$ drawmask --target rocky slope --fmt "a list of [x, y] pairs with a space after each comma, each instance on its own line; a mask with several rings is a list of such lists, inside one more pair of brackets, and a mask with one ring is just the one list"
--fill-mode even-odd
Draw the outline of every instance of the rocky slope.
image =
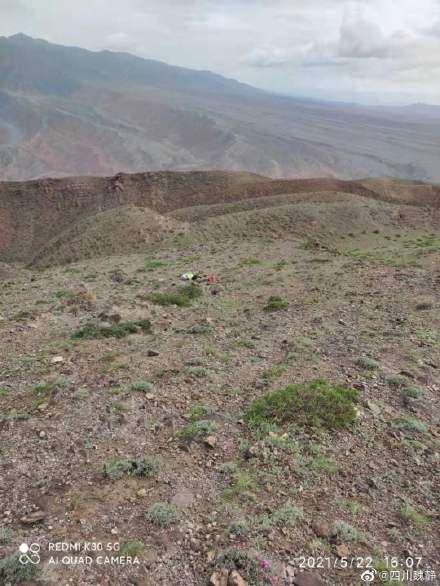
[[[0, 183], [0, 260], [6, 262], [21, 262], [44, 266], [55, 263], [64, 263], [98, 255], [124, 254], [184, 234], [188, 229], [192, 237], [216, 238], [231, 229], [235, 222], [237, 231], [253, 231], [323, 236], [329, 232], [360, 231], [370, 223], [381, 225], [389, 221], [398, 222], [412, 217], [415, 224], [424, 223], [424, 217], [433, 215], [423, 209], [436, 210], [440, 204], [440, 188], [429, 183], [375, 179], [355, 182], [332, 179], [274, 180], [245, 173], [207, 172], [190, 172], [186, 173], [159, 172], [129, 175], [121, 174], [107, 178], [87, 177]], [[355, 209], [370, 208], [370, 221]], [[226, 220], [215, 223], [210, 218], [223, 215]], [[329, 209], [333, 209], [334, 218], [327, 218]], [[237, 212], [248, 212], [248, 216], [237, 216]], [[319, 204], [325, 208], [318, 213]], [[268, 208], [274, 208], [271, 216]]]

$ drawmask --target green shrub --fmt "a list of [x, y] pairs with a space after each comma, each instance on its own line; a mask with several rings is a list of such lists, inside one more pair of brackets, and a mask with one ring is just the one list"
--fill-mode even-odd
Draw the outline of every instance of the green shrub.
[[142, 320], [122, 322], [108, 326], [102, 326], [93, 322], [89, 322], [70, 337], [73, 339], [85, 339], [108, 338], [112, 337], [121, 338], [125, 337], [131, 334], [140, 333], [138, 332], [149, 333], [151, 330], [151, 322], [147, 319]]
[[256, 258], [251, 258], [253, 257], [245, 259], [244, 258], [241, 262], [240, 260], [239, 266], [243, 267], [248, 266], [248, 267], [255, 266], [262, 264], [262, 261]]
[[147, 299], [156, 304], [164, 306], [171, 305], [176, 305], [181, 307], [190, 305], [192, 301], [196, 300], [202, 296], [202, 290], [196, 285], [191, 284], [178, 287], [176, 291], [164, 293], [156, 292], [158, 293], [151, 293]]
[[240, 549], [230, 549], [221, 555], [218, 561], [220, 566], [230, 571], [236, 570], [250, 584], [261, 584], [261, 576], [262, 572], [260, 564], [257, 561], [256, 556]]
[[406, 376], [400, 375], [392, 375], [386, 379], [388, 384], [393, 387], [404, 387], [408, 385], [409, 381], [409, 380]]
[[90, 394], [90, 393], [87, 389], [83, 388], [81, 388], [79, 389], [73, 393], [72, 398], [78, 401], [80, 401], [89, 398]]
[[159, 502], [152, 505], [147, 512], [146, 515], [147, 518], [150, 522], [159, 527], [168, 527], [177, 520], [177, 510], [175, 506], [171, 504], [164, 502]]
[[235, 497], [244, 498], [249, 498], [253, 499], [258, 488], [258, 486], [254, 478], [253, 474], [245, 470], [239, 470], [232, 474], [231, 484], [222, 492], [225, 499], [229, 500]]
[[38, 396], [46, 396], [52, 393], [55, 393], [68, 388], [70, 383], [66, 378], [58, 377], [53, 380], [39, 383], [35, 385], [33, 389], [34, 393]]
[[257, 426], [269, 423], [280, 424], [291, 422], [301, 426], [321, 427], [331, 429], [348, 426], [354, 422], [356, 418], [355, 403], [357, 399], [357, 390], [331, 385], [325, 381], [317, 379], [307, 382], [288, 386], [270, 393], [252, 402], [245, 413], [245, 419], [250, 425]]
[[146, 259], [145, 264], [144, 270], [147, 272], [151, 272], [155, 270], [164, 266], [165, 266], [165, 263], [159, 260], [153, 259]]
[[264, 305], [264, 310], [269, 312], [276, 311], [285, 310], [287, 309], [289, 304], [287, 300], [279, 296], [270, 296], [267, 301], [265, 307]]
[[210, 370], [202, 366], [190, 366], [186, 368], [188, 373], [196, 378], [203, 378], [208, 377]]
[[190, 411], [190, 415], [191, 421], [196, 421], [202, 419], [207, 416], [213, 415], [218, 411], [216, 406], [203, 403], [196, 403], [191, 406]]
[[206, 323], [202, 323], [200, 324], [196, 324], [192, 326], [188, 329], [188, 333], [198, 335], [211, 333], [213, 331], [213, 327], [210, 324]]
[[58, 290], [54, 292], [54, 296], [58, 299], [66, 298], [71, 299], [75, 297], [75, 292], [71, 290]]
[[271, 516], [274, 523], [282, 525], [292, 525], [299, 520], [303, 519], [304, 513], [302, 507], [299, 507], [291, 505], [285, 505], [274, 511]]
[[278, 271], [282, 270], [284, 268], [289, 265], [288, 261], [287, 261], [283, 259], [275, 263], [274, 262], [273, 268]]
[[250, 527], [249, 523], [246, 519], [242, 518], [237, 520], [230, 524], [229, 528], [229, 532], [233, 534], [243, 536], [248, 535], [250, 531]]
[[137, 541], [131, 542], [125, 542], [120, 545], [119, 555], [134, 558], [140, 556], [144, 553], [144, 543]]
[[307, 238], [302, 243], [301, 247], [305, 250], [309, 250], [318, 249], [320, 245], [318, 241]]
[[131, 389], [139, 391], [147, 392], [151, 390], [153, 386], [151, 383], [143, 379], [138, 379], [131, 382]]
[[418, 311], [422, 311], [431, 310], [433, 306], [432, 303], [428, 302], [419, 302], [415, 307], [416, 310]]
[[411, 525], [417, 529], [422, 529], [431, 523], [430, 519], [425, 514], [420, 512], [412, 506], [407, 504], [401, 508], [400, 513], [401, 518]]
[[194, 421], [184, 426], [180, 431], [179, 435], [184, 438], [193, 439], [197, 437], [201, 437], [211, 435], [217, 431], [218, 427], [216, 423], [208, 420], [197, 420], [199, 421]]
[[371, 371], [375, 370], [379, 367], [379, 363], [375, 360], [369, 357], [365, 356], [360, 356], [355, 360], [355, 364], [358, 366], [367, 370], [371, 370]]
[[333, 528], [334, 532], [342, 541], [347, 542], [365, 542], [365, 537], [359, 530], [348, 523], [344, 521], [340, 520], [335, 522]]
[[413, 418], [403, 418], [395, 422], [395, 426], [399, 429], [410, 432], [425, 433], [427, 432], [427, 425], [423, 422], [417, 419]]
[[14, 536], [14, 532], [11, 528], [7, 527], [0, 527], [0, 544], [8, 544]]
[[21, 564], [18, 554], [12, 554], [0, 560], [0, 584], [19, 584], [25, 581], [30, 580], [36, 576], [38, 572], [36, 565], [30, 563], [26, 565]]
[[406, 400], [411, 399], [416, 399], [418, 398], [423, 394], [422, 390], [417, 387], [413, 386], [408, 386], [401, 391], [401, 395], [402, 399]]
[[146, 457], [139, 460], [114, 460], [104, 463], [101, 473], [104, 478], [109, 478], [112, 480], [116, 480], [125, 475], [138, 476], [149, 478], [157, 475], [159, 471], [159, 460], [155, 457]]
[[237, 463], [233, 461], [222, 462], [218, 467], [219, 471], [223, 473], [224, 474], [231, 474], [237, 471]]

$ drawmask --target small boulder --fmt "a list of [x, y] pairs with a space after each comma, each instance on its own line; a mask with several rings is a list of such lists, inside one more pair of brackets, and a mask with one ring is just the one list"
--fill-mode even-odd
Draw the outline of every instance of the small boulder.
[[217, 439], [216, 437], [211, 435], [212, 436], [207, 436], [204, 440], [204, 444], [208, 447], [212, 449], [214, 449], [217, 445]]
[[42, 522], [46, 518], [46, 514], [42, 511], [36, 511], [27, 515], [23, 516], [20, 520], [21, 523], [25, 525], [31, 525], [36, 524]]
[[227, 586], [248, 586], [248, 584], [237, 571], [232, 571], [229, 576], [228, 583], [227, 581]]
[[317, 519], [318, 520], [313, 521], [312, 526], [313, 531], [314, 531], [317, 536], [324, 539], [328, 539], [331, 535], [331, 530], [329, 525], [326, 521]]
[[209, 582], [209, 586], [228, 586], [228, 572], [225, 570], [220, 571], [222, 572], [217, 572], [213, 573], [211, 577]]

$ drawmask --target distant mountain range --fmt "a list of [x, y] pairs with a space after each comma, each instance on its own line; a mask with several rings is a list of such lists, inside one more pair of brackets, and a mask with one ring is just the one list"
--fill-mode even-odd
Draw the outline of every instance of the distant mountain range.
[[376, 108], [278, 96], [207, 71], [196, 71], [110, 51], [94, 52], [78, 48], [60, 46], [19, 34], [8, 38], [0, 37], [0, 180], [18, 180], [48, 176], [87, 175], [111, 175], [121, 172], [209, 169], [243, 170], [275, 177], [337, 176], [341, 178], [384, 176], [440, 181], [440, 107], [421, 104], [400, 108]]

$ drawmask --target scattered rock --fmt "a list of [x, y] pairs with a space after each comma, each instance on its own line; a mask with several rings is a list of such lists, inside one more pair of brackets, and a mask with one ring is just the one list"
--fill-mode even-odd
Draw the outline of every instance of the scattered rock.
[[367, 400], [366, 404], [369, 410], [376, 416], [377, 416], [381, 413], [381, 409], [380, 408], [377, 404], [370, 400]]
[[213, 573], [211, 577], [209, 582], [209, 586], [228, 586], [228, 571], [226, 570], [222, 570], [221, 572], [217, 572]]
[[120, 314], [118, 313], [114, 313], [109, 315], [108, 314], [107, 321], [108, 321], [111, 323], [112, 323], [116, 324], [120, 322], [122, 318]]
[[241, 576], [237, 571], [232, 571], [229, 577], [227, 584], [227, 586], [247, 586], [248, 584]]
[[204, 444], [208, 447], [214, 449], [217, 445], [217, 438], [214, 436], [207, 436], [204, 440]]
[[25, 525], [31, 525], [36, 524], [42, 522], [46, 518], [46, 514], [42, 511], [37, 511], [35, 512], [28, 514], [30, 515], [23, 516], [20, 520], [21, 523]]
[[117, 283], [121, 283], [125, 280], [126, 276], [121, 270], [114, 270], [110, 275], [110, 280]]
[[147, 494], [147, 492], [145, 488], [140, 489], [137, 493], [137, 496], [141, 498], [145, 497]]
[[64, 361], [64, 357], [62, 356], [54, 356], [50, 361], [51, 364], [56, 364], [65, 362]]
[[312, 524], [312, 528], [315, 533], [317, 536], [322, 538], [327, 539], [331, 536], [331, 530], [329, 525], [326, 521], [317, 519], [319, 520], [315, 520]]
[[150, 357], [155, 357], [159, 356], [159, 352], [158, 352], [154, 350], [148, 350], [147, 352], [147, 356]]
[[337, 545], [335, 550], [338, 557], [343, 558], [348, 556], [350, 552], [348, 547], [344, 544], [339, 544], [341, 545]]

